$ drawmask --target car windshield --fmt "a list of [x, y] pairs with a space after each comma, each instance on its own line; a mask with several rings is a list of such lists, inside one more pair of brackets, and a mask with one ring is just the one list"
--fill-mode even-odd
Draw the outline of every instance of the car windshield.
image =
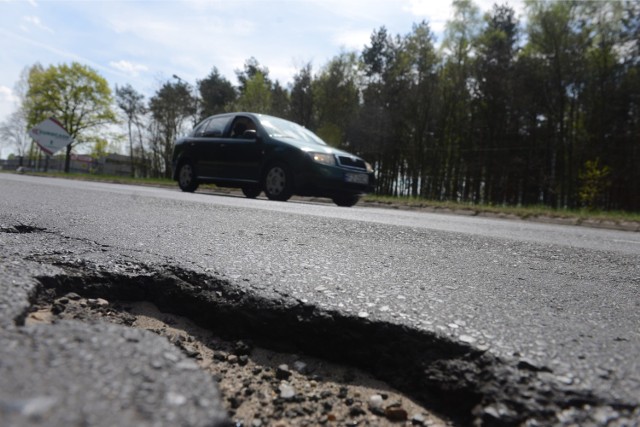
[[305, 128], [295, 123], [273, 117], [261, 117], [260, 120], [261, 124], [268, 133], [271, 138], [290, 138], [320, 145], [327, 145], [325, 142], [312, 132]]

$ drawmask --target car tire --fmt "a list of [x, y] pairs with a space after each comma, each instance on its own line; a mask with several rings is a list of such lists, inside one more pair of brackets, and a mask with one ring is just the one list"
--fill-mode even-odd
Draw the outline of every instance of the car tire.
[[245, 197], [252, 199], [254, 199], [258, 197], [262, 191], [259, 186], [246, 186], [241, 189]]
[[199, 184], [196, 177], [195, 169], [191, 162], [186, 161], [181, 164], [178, 171], [178, 184], [180, 188], [183, 192], [194, 192], [198, 188]]
[[340, 196], [336, 196], [332, 198], [333, 202], [338, 206], [345, 207], [351, 207], [355, 205], [359, 201], [360, 197], [356, 195], [342, 195]]
[[286, 201], [293, 195], [293, 182], [292, 175], [288, 167], [282, 163], [274, 163], [268, 167], [264, 176], [264, 192], [269, 200]]

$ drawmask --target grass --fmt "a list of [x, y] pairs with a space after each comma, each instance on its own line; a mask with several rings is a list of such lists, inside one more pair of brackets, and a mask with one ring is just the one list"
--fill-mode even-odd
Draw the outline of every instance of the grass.
[[640, 213], [621, 211], [604, 211], [584, 209], [554, 209], [544, 205], [522, 206], [491, 205], [444, 201], [434, 201], [421, 198], [368, 195], [362, 199], [367, 202], [412, 208], [428, 208], [436, 210], [463, 211], [476, 215], [486, 213], [498, 215], [515, 216], [523, 219], [539, 217], [574, 219], [580, 222], [587, 220], [621, 222], [640, 222]]
[[[545, 217], [571, 219], [581, 222], [589, 220], [598, 221], [609, 221], [617, 223], [624, 222], [640, 222], [640, 213], [620, 211], [597, 211], [585, 209], [554, 209], [544, 205], [524, 206], [490, 205], [466, 203], [447, 201], [434, 201], [421, 198], [368, 195], [362, 199], [366, 202], [403, 208], [419, 208], [446, 211], [463, 211], [472, 215], [485, 214], [493, 214], [501, 216], [515, 216], [523, 219], [539, 217]], [[167, 187], [173, 187], [177, 185], [173, 180], [166, 178], [134, 178], [127, 176], [117, 176], [82, 173], [66, 174], [62, 172], [29, 172], [30, 175], [54, 177], [60, 178], [137, 185], [145, 185]], [[215, 185], [207, 185], [203, 187], [214, 189]]]

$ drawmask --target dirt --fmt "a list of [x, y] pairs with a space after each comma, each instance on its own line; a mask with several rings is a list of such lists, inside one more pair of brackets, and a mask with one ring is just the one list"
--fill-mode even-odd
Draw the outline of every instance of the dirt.
[[401, 426], [405, 425], [450, 426], [450, 422], [364, 372], [348, 366], [341, 366], [303, 355], [280, 353], [257, 347], [246, 341], [229, 342], [221, 339], [183, 317], [160, 312], [155, 305], [145, 302], [110, 302], [103, 299], [86, 299], [72, 293], [51, 302], [38, 302], [27, 319], [27, 324], [42, 322], [51, 323], [59, 319], [73, 319], [90, 322], [105, 321], [148, 330], [164, 337], [177, 346], [188, 356], [197, 360], [201, 367], [216, 378], [227, 410], [237, 426], [314, 426], [318, 425], [339, 426]]

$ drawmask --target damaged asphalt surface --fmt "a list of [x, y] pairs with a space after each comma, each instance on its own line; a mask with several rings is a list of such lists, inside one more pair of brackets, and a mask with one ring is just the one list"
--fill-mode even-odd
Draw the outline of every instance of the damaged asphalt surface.
[[231, 338], [247, 336], [261, 344], [290, 349], [361, 367], [462, 425], [638, 425], [640, 421], [640, 236], [635, 233], [367, 209], [344, 209], [308, 203], [281, 203], [154, 189], [17, 176], [1, 174], [0, 187], [0, 425], [225, 425], [229, 420], [212, 377], [201, 372], [185, 354], [158, 335], [121, 326], [63, 321], [50, 325], [23, 325], [32, 304], [41, 290], [82, 293], [87, 297], [154, 302], [161, 310], [175, 312]]

